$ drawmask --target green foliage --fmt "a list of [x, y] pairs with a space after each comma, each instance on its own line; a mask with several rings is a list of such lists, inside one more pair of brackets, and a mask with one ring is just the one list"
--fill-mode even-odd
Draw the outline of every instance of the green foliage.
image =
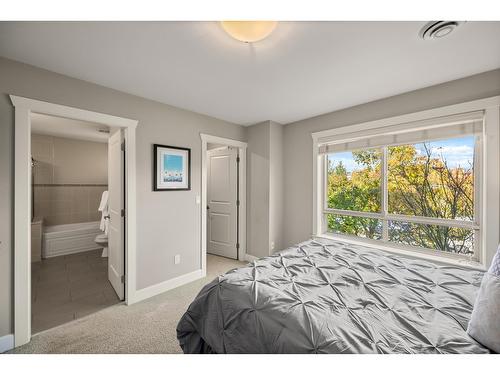
[[380, 179], [381, 167], [381, 155], [379, 150], [371, 151], [361, 151], [352, 153], [355, 159], [363, 167], [349, 175], [345, 167], [342, 162], [337, 164], [329, 165], [328, 188], [328, 207], [367, 212], [379, 212], [381, 205], [381, 183]]
[[331, 231], [346, 234], [372, 239], [381, 239], [381, 232], [382, 228], [379, 220], [375, 219], [351, 216], [344, 216], [331, 214], [327, 216], [328, 227]]
[[[419, 153], [414, 145], [388, 146], [388, 212], [394, 214], [464, 220], [473, 220], [474, 212], [473, 200], [474, 194], [473, 166], [450, 168], [443, 156], [434, 154], [428, 145], [424, 144], [423, 152]], [[342, 162], [336, 162], [334, 157], [328, 159], [327, 203], [329, 208], [366, 212], [381, 212], [381, 166], [382, 152], [379, 148], [359, 151], [353, 151], [352, 156], [357, 166], [350, 174]], [[397, 222], [388, 222], [389, 240], [403, 244], [471, 255], [473, 250], [473, 231], [465, 229], [440, 226]], [[330, 231], [377, 239], [381, 236], [382, 224], [379, 220], [350, 216], [328, 215], [327, 220]]]
[[473, 219], [473, 179], [472, 166], [468, 169], [458, 168], [450, 169], [442, 156], [434, 156], [428, 146], [424, 144], [425, 155], [417, 155], [414, 146], [401, 146], [389, 147], [388, 171], [389, 213], [451, 219]]

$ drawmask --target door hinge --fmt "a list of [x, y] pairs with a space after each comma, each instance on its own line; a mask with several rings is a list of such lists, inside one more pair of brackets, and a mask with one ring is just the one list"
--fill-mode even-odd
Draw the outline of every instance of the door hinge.
[[238, 242], [236, 245], [236, 249], [239, 250], [240, 246], [240, 245]]
[[125, 217], [125, 209], [121, 209], [121, 217]]
[[241, 162], [240, 161], [240, 157], [238, 155], [236, 159], [237, 163]]
[[121, 283], [123, 284], [125, 281], [125, 277], [123, 274], [121, 277]]
[[237, 200], [236, 203], [237, 206], [241, 205], [240, 204], [240, 200]]
[[125, 142], [122, 142], [121, 145], [121, 150], [124, 151], [125, 151]]

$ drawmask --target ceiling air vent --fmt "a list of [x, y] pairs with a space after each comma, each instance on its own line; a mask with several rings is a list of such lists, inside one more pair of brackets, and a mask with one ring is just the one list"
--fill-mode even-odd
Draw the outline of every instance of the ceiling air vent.
[[425, 40], [441, 38], [449, 34], [463, 22], [457, 21], [432, 21], [428, 23], [421, 29], [420, 34], [421, 38]]

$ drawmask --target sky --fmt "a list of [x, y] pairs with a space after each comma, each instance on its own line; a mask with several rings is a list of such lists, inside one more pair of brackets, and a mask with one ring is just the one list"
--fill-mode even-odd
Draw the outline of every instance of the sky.
[[[474, 137], [470, 135], [470, 137], [452, 139], [441, 141], [429, 142], [432, 152], [438, 157], [442, 152], [442, 154], [450, 167], [454, 168], [459, 166], [467, 168], [473, 163]], [[417, 147], [417, 152], [424, 153], [421, 143]]]
[[170, 155], [166, 154], [168, 155], [164, 155], [164, 165], [165, 171], [174, 172], [178, 172], [182, 171], [183, 164], [182, 157], [183, 156], [177, 155]]
[[[435, 156], [438, 157], [442, 154], [444, 158], [447, 162], [450, 168], [454, 168], [460, 166], [467, 168], [472, 165], [473, 159], [474, 143], [474, 139], [473, 135], [468, 137], [451, 139], [431, 142], [427, 142]], [[349, 173], [360, 168], [353, 159], [351, 152], [342, 152], [342, 153], [329, 154], [329, 160], [335, 162], [336, 166], [341, 160]], [[417, 153], [424, 154], [423, 144], [416, 144]]]

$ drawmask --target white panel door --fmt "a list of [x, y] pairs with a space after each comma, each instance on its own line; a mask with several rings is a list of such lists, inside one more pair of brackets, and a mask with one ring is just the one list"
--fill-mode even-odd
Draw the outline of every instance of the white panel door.
[[237, 259], [238, 255], [237, 248], [237, 240], [238, 220], [237, 215], [238, 183], [237, 148], [229, 147], [231, 148], [211, 150], [208, 151], [207, 188], [207, 252], [216, 255]]
[[108, 144], [108, 182], [109, 198], [108, 202], [109, 206], [108, 249], [108, 276], [109, 280], [120, 299], [124, 300], [124, 218], [121, 211], [124, 207], [124, 151], [122, 150], [123, 136], [123, 131], [117, 131], [110, 136]]

